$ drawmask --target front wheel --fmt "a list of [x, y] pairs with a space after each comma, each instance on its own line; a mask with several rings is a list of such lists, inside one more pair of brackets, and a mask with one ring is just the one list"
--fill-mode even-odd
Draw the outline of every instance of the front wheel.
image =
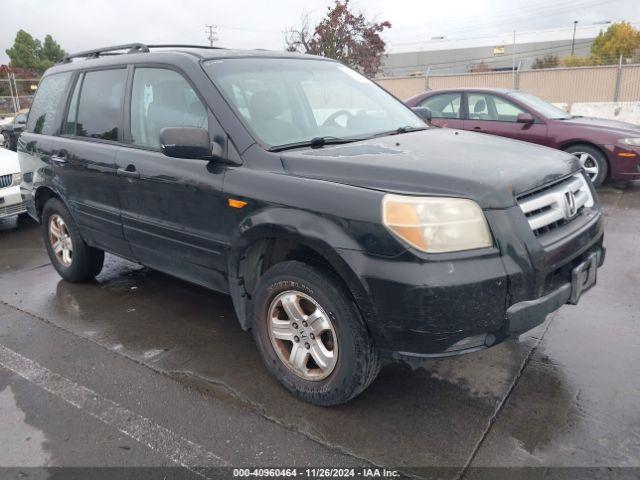
[[328, 406], [344, 403], [358, 395], [374, 380], [380, 370], [380, 357], [352, 299], [339, 280], [330, 273], [297, 261], [287, 261], [275, 265], [262, 276], [258, 284], [251, 304], [254, 336], [268, 370], [292, 393], [303, 400], [317, 405]]
[[575, 145], [566, 149], [567, 152], [572, 154], [577, 157], [582, 167], [595, 187], [599, 187], [607, 177], [608, 173], [608, 164], [605, 155], [598, 149], [589, 145]]
[[72, 282], [80, 282], [92, 279], [99, 274], [103, 266], [104, 258], [104, 251], [91, 247], [85, 243], [80, 234], [76, 224], [65, 205], [56, 198], [52, 198], [46, 204], [43, 210], [42, 223], [44, 241], [52, 264], [63, 279]]

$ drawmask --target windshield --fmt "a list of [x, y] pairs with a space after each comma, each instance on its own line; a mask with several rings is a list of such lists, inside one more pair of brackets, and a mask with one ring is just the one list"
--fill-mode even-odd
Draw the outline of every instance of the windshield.
[[549, 119], [568, 119], [572, 116], [560, 108], [548, 103], [532, 94], [524, 92], [515, 92], [510, 94], [511, 96], [540, 113], [540, 114]]
[[425, 123], [408, 108], [365, 77], [336, 62], [317, 60], [258, 58], [237, 58], [207, 61], [203, 66], [212, 80], [261, 142], [272, 147], [311, 141], [320, 138], [339, 140], [371, 137], [380, 134], [425, 127]]

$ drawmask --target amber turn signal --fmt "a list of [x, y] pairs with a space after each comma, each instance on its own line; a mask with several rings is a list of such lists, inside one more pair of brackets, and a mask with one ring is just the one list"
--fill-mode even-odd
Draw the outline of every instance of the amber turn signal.
[[247, 204], [247, 202], [241, 200], [229, 198], [228, 200], [228, 204], [230, 207], [239, 209], [245, 207]]

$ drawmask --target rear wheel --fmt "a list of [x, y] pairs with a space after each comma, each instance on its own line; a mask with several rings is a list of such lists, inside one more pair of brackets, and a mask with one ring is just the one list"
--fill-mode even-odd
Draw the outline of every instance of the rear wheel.
[[318, 405], [326, 406], [344, 403], [361, 393], [377, 376], [380, 366], [379, 353], [375, 348], [354, 303], [339, 280], [332, 274], [297, 261], [287, 261], [274, 266], [262, 276], [256, 288], [252, 303], [253, 327], [254, 336], [268, 370], [292, 393], [303, 400]]
[[567, 153], [571, 153], [577, 157], [581, 165], [596, 188], [601, 185], [607, 177], [608, 173], [608, 164], [605, 155], [598, 149], [589, 145], [583, 144], [579, 145], [573, 145], [566, 149]]
[[102, 268], [104, 259], [104, 252], [86, 244], [80, 235], [76, 225], [65, 205], [56, 198], [52, 198], [46, 204], [43, 210], [42, 223], [44, 241], [52, 264], [63, 279], [72, 282], [80, 282], [92, 279], [99, 274]]

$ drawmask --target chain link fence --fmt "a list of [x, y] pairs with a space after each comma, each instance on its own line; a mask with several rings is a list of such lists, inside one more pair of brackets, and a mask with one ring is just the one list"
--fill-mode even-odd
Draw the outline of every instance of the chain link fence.
[[16, 78], [14, 74], [7, 74], [5, 78], [0, 78], [0, 119], [6, 117], [13, 117], [17, 112], [27, 110], [30, 108], [39, 80], [38, 78]]

